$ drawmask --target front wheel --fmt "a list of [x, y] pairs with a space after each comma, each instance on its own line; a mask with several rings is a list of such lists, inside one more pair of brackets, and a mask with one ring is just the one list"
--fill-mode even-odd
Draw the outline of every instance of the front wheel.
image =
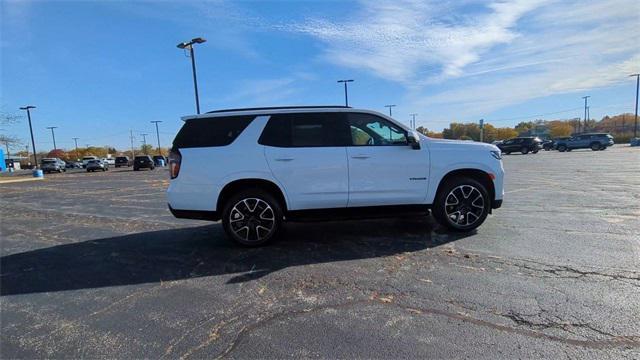
[[560, 152], [564, 152], [568, 149], [567, 148], [565, 145], [559, 145], [557, 148], [558, 151]]
[[229, 199], [224, 206], [222, 216], [222, 221], [223, 227], [228, 237], [232, 240], [242, 245], [253, 247], [263, 245], [276, 238], [282, 226], [283, 218], [283, 213], [281, 205], [277, 199], [269, 193], [261, 190], [245, 190], [236, 194]]
[[447, 181], [442, 187], [436, 195], [435, 202], [433, 208], [433, 214], [436, 220], [442, 225], [453, 231], [465, 232], [473, 230], [482, 224], [488, 215], [491, 206], [488, 192], [484, 185], [473, 179], [465, 177], [457, 177]]
[[591, 146], [592, 151], [599, 151], [601, 148], [600, 144], [598, 143], [593, 143]]
[[526, 155], [529, 151], [530, 150], [526, 147], [522, 147], [520, 151], [523, 155]]

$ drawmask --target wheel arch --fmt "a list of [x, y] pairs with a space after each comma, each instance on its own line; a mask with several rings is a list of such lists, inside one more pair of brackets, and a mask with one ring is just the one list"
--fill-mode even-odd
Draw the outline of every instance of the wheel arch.
[[491, 177], [488, 172], [480, 169], [472, 168], [461, 168], [459, 169], [451, 170], [443, 176], [439, 183], [435, 195], [439, 194], [442, 188], [447, 181], [456, 177], [466, 177], [471, 178], [481, 183], [486, 188], [489, 193], [490, 200], [492, 205], [496, 198], [495, 195], [495, 186]]
[[218, 197], [216, 207], [217, 211], [221, 211], [226, 201], [237, 192], [249, 188], [259, 189], [271, 193], [280, 203], [284, 211], [288, 209], [286, 198], [281, 188], [275, 183], [269, 180], [258, 178], [247, 178], [245, 179], [237, 179], [226, 184], [221, 190]]

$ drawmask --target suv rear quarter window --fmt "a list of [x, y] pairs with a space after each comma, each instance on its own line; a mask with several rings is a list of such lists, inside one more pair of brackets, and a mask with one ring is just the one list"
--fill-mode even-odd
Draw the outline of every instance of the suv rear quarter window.
[[174, 139], [173, 144], [173, 148], [185, 148], [208, 147], [225, 146], [231, 144], [250, 123], [255, 118], [254, 114], [249, 116], [237, 116], [217, 117], [185, 120], [185, 123]]

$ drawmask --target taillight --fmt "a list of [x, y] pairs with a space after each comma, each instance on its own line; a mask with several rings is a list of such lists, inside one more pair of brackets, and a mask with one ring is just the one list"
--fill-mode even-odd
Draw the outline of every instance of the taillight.
[[176, 178], [179, 174], [181, 162], [181, 155], [178, 149], [171, 149], [170, 153], [168, 158], [170, 174], [171, 179], [172, 179]]

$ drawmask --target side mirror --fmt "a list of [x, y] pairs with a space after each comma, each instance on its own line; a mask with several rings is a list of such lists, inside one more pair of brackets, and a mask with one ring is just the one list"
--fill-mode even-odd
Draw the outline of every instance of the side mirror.
[[410, 147], [415, 150], [419, 150], [421, 148], [420, 144], [419, 137], [415, 132], [409, 132], [407, 135], [407, 140]]

